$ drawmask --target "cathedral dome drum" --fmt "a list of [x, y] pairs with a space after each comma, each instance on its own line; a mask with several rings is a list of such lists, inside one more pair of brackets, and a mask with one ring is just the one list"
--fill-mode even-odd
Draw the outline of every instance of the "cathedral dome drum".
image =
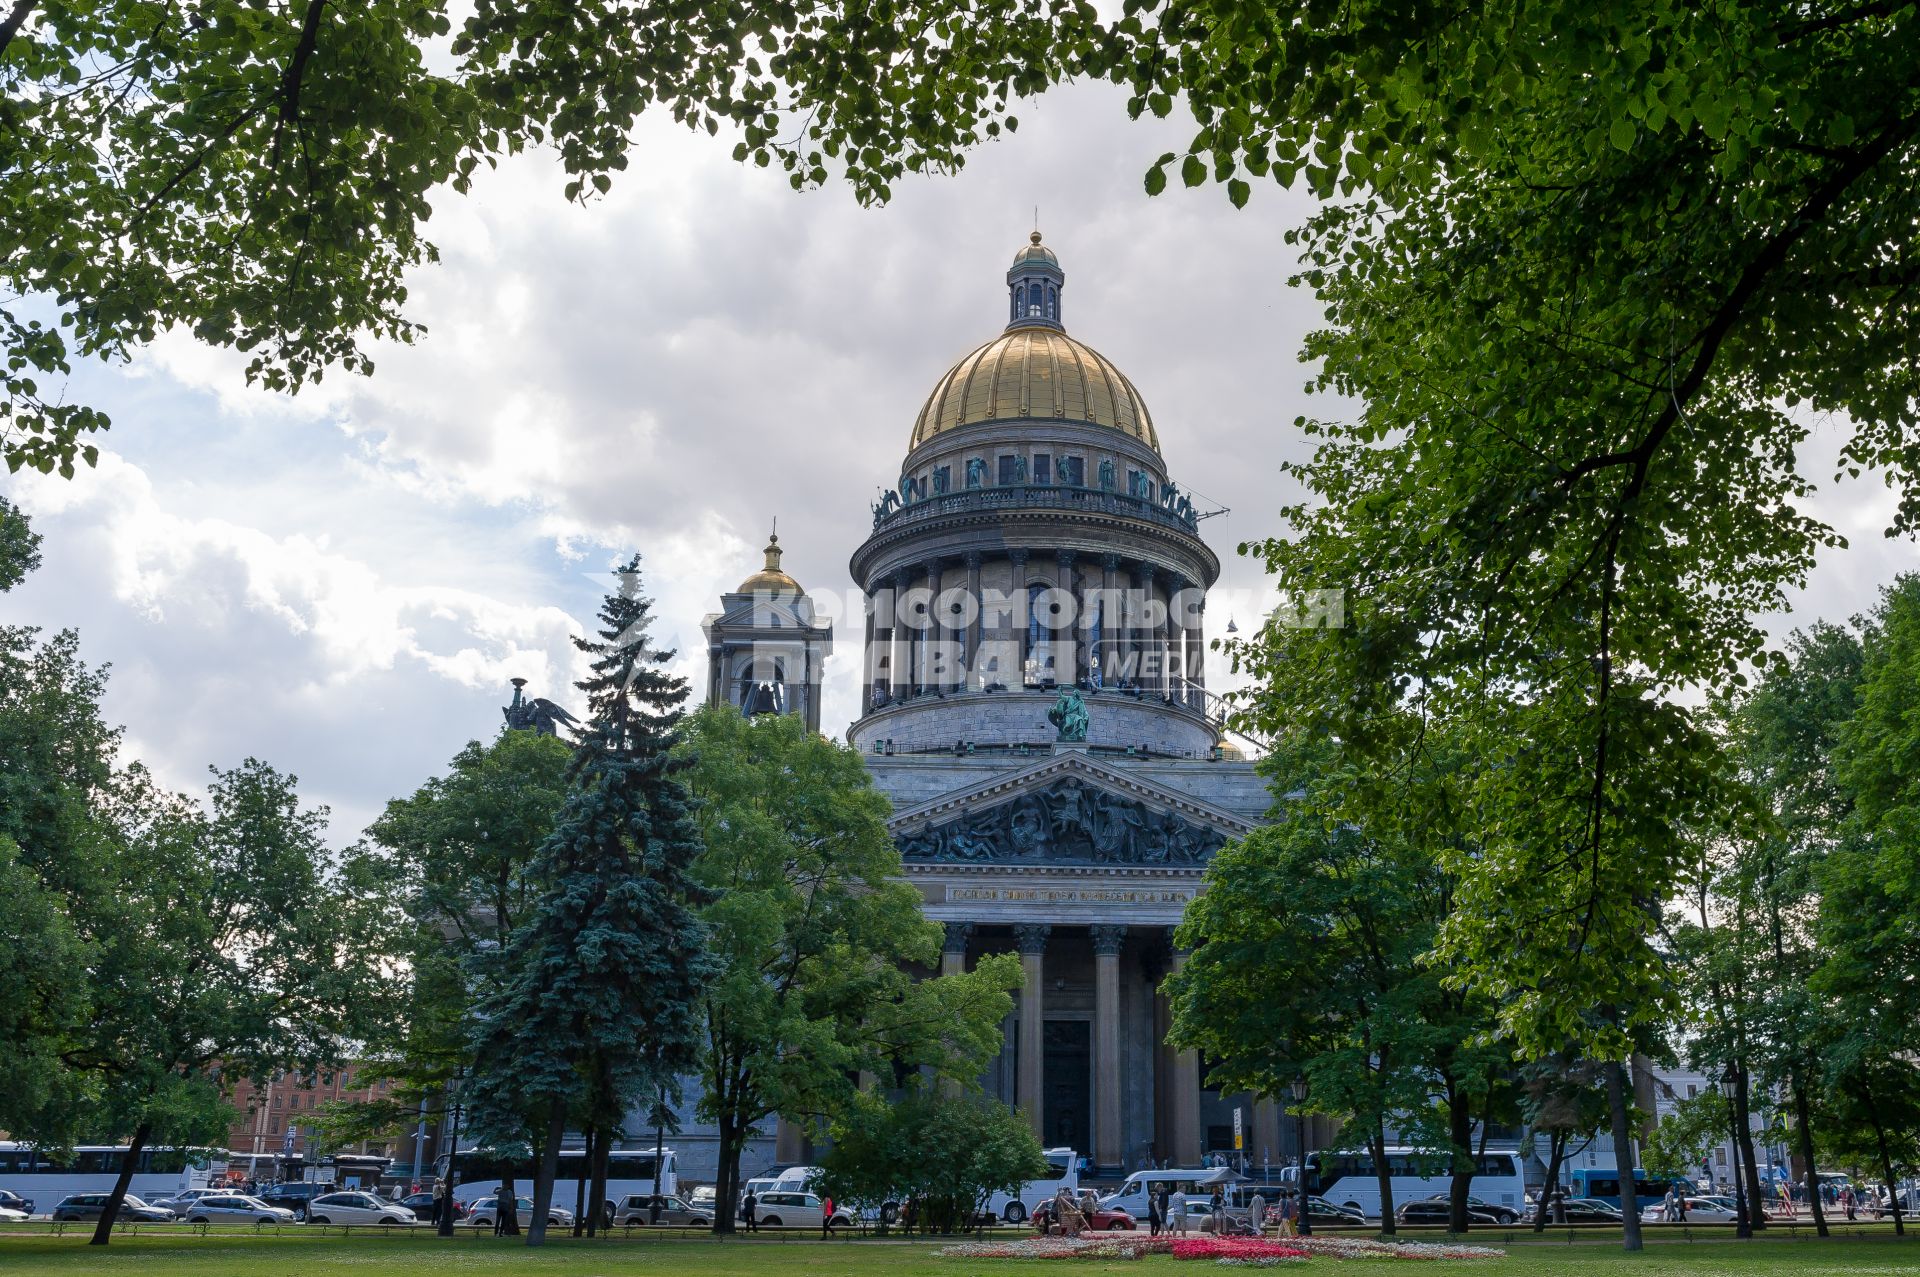
[[1156, 429], [1141, 393], [1111, 361], [1066, 333], [1061, 302], [1067, 276], [1037, 231], [1007, 270], [1008, 318], [1004, 331], [967, 353], [936, 382], [915, 422], [898, 483], [874, 505], [874, 532], [853, 556], [852, 571], [869, 598], [865, 711], [850, 733], [856, 743], [884, 742], [882, 748], [1021, 748], [1053, 739], [1046, 715], [1060, 689], [1074, 689], [1088, 701], [1087, 745], [1188, 757], [1218, 754], [1220, 725], [1204, 686], [1203, 596], [1219, 574], [1218, 560], [1199, 535], [1200, 510], [1167, 472]]

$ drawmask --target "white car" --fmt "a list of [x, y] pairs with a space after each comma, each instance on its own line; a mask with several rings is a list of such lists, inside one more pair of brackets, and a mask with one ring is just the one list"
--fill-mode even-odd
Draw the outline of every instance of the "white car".
[[[475, 1227], [492, 1227], [497, 1217], [496, 1198], [489, 1195], [474, 1204], [472, 1212], [465, 1222]], [[547, 1224], [549, 1228], [572, 1228], [574, 1221], [572, 1211], [553, 1205], [548, 1211]], [[518, 1224], [524, 1229], [531, 1226], [533, 1205], [531, 1197], [521, 1196], [516, 1199]]]
[[296, 1222], [294, 1211], [270, 1205], [255, 1197], [239, 1194], [226, 1194], [203, 1197], [193, 1204], [184, 1217], [191, 1223], [212, 1223], [235, 1222], [262, 1224], [279, 1224]]
[[316, 1197], [308, 1204], [306, 1222], [313, 1224], [358, 1224], [409, 1225], [418, 1222], [414, 1210], [363, 1192], [339, 1192]]
[[189, 1212], [192, 1206], [202, 1199], [208, 1197], [233, 1195], [230, 1189], [202, 1188], [192, 1188], [155, 1200], [150, 1204], [162, 1208], [172, 1210], [176, 1216], [183, 1216]]
[[30, 1217], [26, 1212], [0, 1206], [0, 1223], [10, 1223], [27, 1221]]
[[[1686, 1223], [1736, 1223], [1738, 1216], [1736, 1211], [1728, 1202], [1700, 1197], [1688, 1197], [1684, 1199]], [[1665, 1222], [1665, 1202], [1645, 1208], [1642, 1213], [1643, 1222], [1654, 1223]]]
[[[772, 1191], [756, 1196], [756, 1218], [758, 1226], [812, 1229], [819, 1230], [823, 1223], [823, 1204], [815, 1193]], [[844, 1207], [836, 1207], [831, 1227], [840, 1228], [852, 1226], [857, 1222], [852, 1212]]]

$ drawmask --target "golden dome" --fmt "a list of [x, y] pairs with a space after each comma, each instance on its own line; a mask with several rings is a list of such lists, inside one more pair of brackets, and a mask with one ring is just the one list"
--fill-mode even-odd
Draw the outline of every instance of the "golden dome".
[[783, 593], [800, 594], [805, 593], [798, 582], [779, 567], [782, 553], [775, 534], [770, 536], [765, 552], [764, 568], [744, 580], [735, 592], [739, 594], [768, 593]]
[[1088, 423], [1118, 430], [1158, 451], [1157, 435], [1144, 402], [1128, 379], [1103, 356], [1053, 326], [1016, 326], [962, 357], [934, 387], [914, 426], [910, 450], [944, 432], [977, 422], [1026, 419]]

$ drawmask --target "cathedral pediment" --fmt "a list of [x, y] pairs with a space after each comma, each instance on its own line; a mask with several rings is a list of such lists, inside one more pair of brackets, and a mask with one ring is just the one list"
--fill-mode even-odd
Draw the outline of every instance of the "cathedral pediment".
[[1078, 751], [1070, 751], [895, 814], [890, 826], [906, 863], [999, 863], [1120, 865], [1194, 867], [1205, 863], [1226, 841], [1247, 834], [1254, 826], [1240, 817]]

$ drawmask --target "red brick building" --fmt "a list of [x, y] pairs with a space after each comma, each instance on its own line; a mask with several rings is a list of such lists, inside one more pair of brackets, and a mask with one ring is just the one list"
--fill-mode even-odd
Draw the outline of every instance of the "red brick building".
[[[280, 1074], [261, 1086], [246, 1078], [236, 1084], [230, 1100], [242, 1115], [230, 1131], [227, 1142], [233, 1168], [261, 1179], [272, 1174], [275, 1157], [306, 1154], [311, 1131], [321, 1105], [342, 1100], [371, 1100], [388, 1094], [391, 1085], [387, 1081], [361, 1080], [362, 1066], [350, 1065], [338, 1070], [323, 1070], [315, 1074]], [[334, 1150], [394, 1157], [398, 1161], [412, 1160], [411, 1131]]]

